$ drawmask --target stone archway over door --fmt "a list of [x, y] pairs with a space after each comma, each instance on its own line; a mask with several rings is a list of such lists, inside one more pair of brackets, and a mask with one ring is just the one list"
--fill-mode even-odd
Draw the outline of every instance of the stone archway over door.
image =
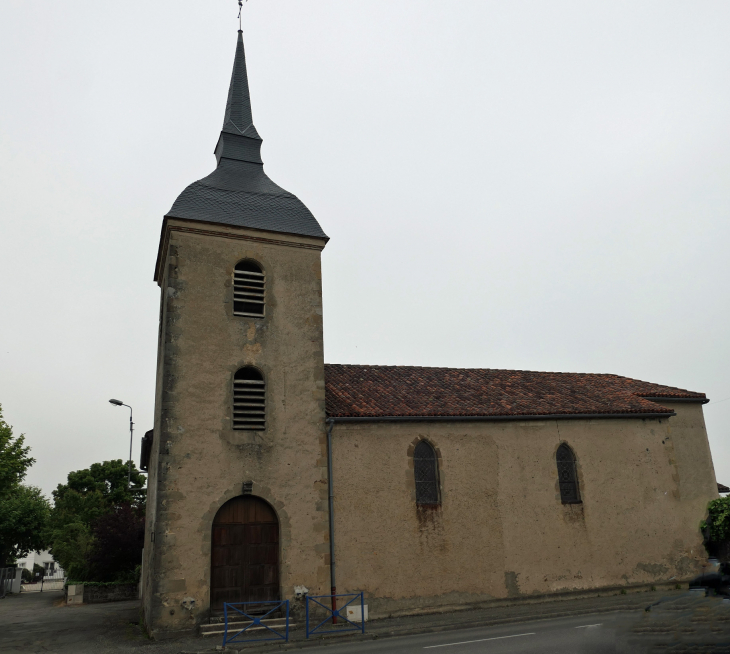
[[220, 508], [213, 522], [211, 574], [211, 610], [222, 610], [224, 602], [251, 602], [279, 600], [279, 523], [274, 509], [262, 499], [252, 496], [239, 496], [229, 501]]

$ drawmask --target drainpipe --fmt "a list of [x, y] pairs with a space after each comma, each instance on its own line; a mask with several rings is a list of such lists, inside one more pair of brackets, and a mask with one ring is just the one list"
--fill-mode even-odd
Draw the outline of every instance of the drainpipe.
[[337, 618], [335, 614], [336, 608], [336, 575], [335, 552], [334, 504], [333, 481], [332, 446], [332, 432], [334, 425], [334, 419], [327, 419], [327, 454], [328, 476], [329, 523], [330, 570], [331, 582], [331, 604], [333, 616], [332, 619], [333, 624], [337, 624]]

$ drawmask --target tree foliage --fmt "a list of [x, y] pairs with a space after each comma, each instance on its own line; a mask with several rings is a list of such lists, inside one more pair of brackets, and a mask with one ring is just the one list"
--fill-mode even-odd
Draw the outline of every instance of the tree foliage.
[[0, 496], [0, 564], [12, 564], [19, 558], [26, 556], [31, 551], [45, 549], [47, 544], [45, 532], [51, 506], [38, 487], [18, 485]]
[[28, 469], [36, 460], [29, 456], [30, 448], [24, 444], [24, 435], [13, 436], [12, 427], [5, 422], [2, 415], [2, 409], [0, 405], [0, 566], [15, 563], [16, 559], [27, 555], [30, 550], [44, 549], [46, 545], [46, 527], [50, 509], [48, 501], [37, 487], [26, 486], [21, 483], [25, 478]]
[[[127, 486], [128, 465], [120, 459], [94, 464], [87, 469], [70, 472], [66, 484], [60, 484], [53, 493], [54, 503], [50, 521], [49, 537], [52, 554], [71, 578], [78, 580], [112, 581], [129, 575], [141, 561], [141, 545], [132, 547], [127, 556], [119, 552], [119, 548], [130, 547], [139, 537], [139, 524], [143, 525], [145, 506], [145, 477], [132, 465], [131, 486]], [[107, 565], [104, 559], [114, 562]]]
[[90, 525], [93, 521], [109, 512], [115, 507], [127, 504], [144, 510], [145, 496], [145, 477], [132, 464], [131, 487], [127, 487], [128, 465], [120, 459], [93, 464], [87, 469], [70, 472], [66, 484], [59, 484], [53, 492], [54, 504], [54, 520], [73, 517], [77, 521]]
[[88, 525], [81, 522], [71, 522], [60, 525], [50, 531], [49, 538], [51, 544], [50, 551], [54, 558], [64, 570], [68, 577], [78, 580], [83, 580], [89, 578], [90, 570], [88, 560], [92, 549], [93, 541], [91, 529]]
[[726, 540], [730, 540], [730, 496], [713, 500], [708, 504], [708, 516], [707, 520], [703, 522], [701, 527], [703, 531], [707, 531], [710, 541], [718, 543]]
[[93, 526], [94, 545], [88, 560], [91, 574], [96, 581], [134, 581], [135, 568], [141, 563], [144, 540], [144, 512], [127, 503], [117, 507], [111, 512], [97, 519]]

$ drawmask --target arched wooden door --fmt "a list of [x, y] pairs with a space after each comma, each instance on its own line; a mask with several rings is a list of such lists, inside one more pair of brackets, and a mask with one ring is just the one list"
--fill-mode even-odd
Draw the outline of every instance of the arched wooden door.
[[251, 602], [279, 600], [279, 526], [277, 517], [272, 507], [262, 499], [252, 496], [240, 496], [229, 501], [220, 508], [214, 519], [212, 534], [211, 593], [211, 610], [222, 610], [224, 602]]

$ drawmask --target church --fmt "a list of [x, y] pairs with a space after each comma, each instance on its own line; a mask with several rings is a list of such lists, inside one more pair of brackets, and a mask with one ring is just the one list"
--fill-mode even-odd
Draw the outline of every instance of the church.
[[163, 219], [154, 278], [161, 290], [154, 428], [143, 440], [143, 465], [149, 476], [142, 584], [145, 623], [153, 637], [195, 632], [230, 602], [292, 599], [298, 586], [315, 595], [363, 591], [371, 618], [598, 590], [607, 592], [676, 583], [694, 577], [706, 557], [699, 528], [717, 488], [703, 415], [705, 394], [608, 374], [558, 373], [511, 370], [324, 364], [321, 254], [329, 239], [306, 205], [265, 175], [261, 153], [262, 140], [253, 123], [243, 39], [239, 29], [222, 130], [215, 148], [216, 170], [183, 190]]

